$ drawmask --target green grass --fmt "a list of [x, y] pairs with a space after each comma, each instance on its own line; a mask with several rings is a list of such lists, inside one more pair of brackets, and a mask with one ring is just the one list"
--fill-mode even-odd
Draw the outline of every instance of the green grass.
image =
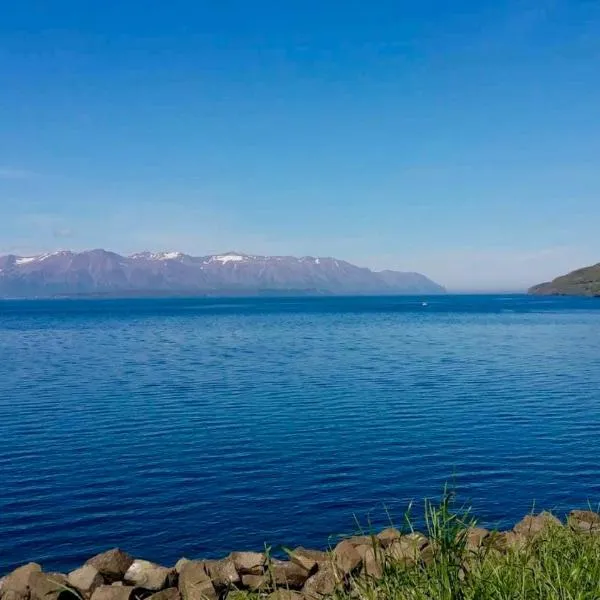
[[431, 542], [427, 560], [411, 566], [394, 562], [381, 553], [383, 576], [377, 579], [354, 575], [347, 589], [336, 593], [337, 600], [600, 600], [600, 534], [585, 534], [573, 532], [566, 526], [552, 525], [522, 548], [499, 552], [493, 541], [484, 545], [477, 551], [468, 548], [464, 533], [466, 528], [475, 524], [468, 510], [453, 511], [451, 494], [445, 493], [439, 505], [426, 504], [426, 533]]

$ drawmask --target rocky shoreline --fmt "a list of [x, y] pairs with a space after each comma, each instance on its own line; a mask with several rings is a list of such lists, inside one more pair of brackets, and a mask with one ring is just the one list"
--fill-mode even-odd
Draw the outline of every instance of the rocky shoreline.
[[[219, 560], [191, 560], [183, 557], [174, 567], [167, 567], [133, 557], [118, 548], [109, 550], [90, 559], [82, 566], [68, 574], [44, 572], [38, 563], [28, 563], [0, 579], [0, 600], [208, 600], [241, 599], [249, 592], [275, 600], [316, 600], [330, 595], [356, 577], [382, 578], [387, 562], [409, 565], [427, 564], [435, 560], [436, 542], [417, 532], [405, 534], [393, 528], [388, 528], [375, 535], [349, 537], [327, 552], [299, 547], [288, 552], [288, 560], [274, 559], [264, 552], [234, 552]], [[583, 535], [600, 534], [600, 513], [576, 510], [571, 512], [564, 524], [550, 513], [528, 515], [510, 531], [494, 532], [478, 527], [464, 528], [459, 534], [467, 552], [476, 554], [484, 551], [502, 553], [525, 548], [553, 527], [565, 527]]]

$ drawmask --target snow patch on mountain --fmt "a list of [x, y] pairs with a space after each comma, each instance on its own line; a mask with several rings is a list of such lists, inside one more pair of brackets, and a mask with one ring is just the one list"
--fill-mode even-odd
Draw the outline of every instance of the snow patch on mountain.
[[175, 251], [171, 251], [167, 252], [156, 252], [158, 253], [147, 252], [137, 253], [130, 256], [129, 258], [136, 260], [142, 259], [145, 260], [166, 261], [167, 260], [176, 260], [186, 257], [183, 253]]
[[225, 264], [231, 262], [242, 262], [247, 261], [250, 257], [244, 255], [232, 253], [230, 253], [223, 255], [217, 255], [210, 257], [209, 262], [219, 262]]
[[33, 256], [29, 257], [20, 257], [15, 260], [15, 264], [18, 265], [22, 265], [31, 263], [36, 261], [39, 260], [39, 256]]
[[70, 254], [70, 251], [56, 251], [58, 252], [46, 253], [42, 254], [33, 256], [23, 257], [17, 257], [15, 260], [15, 264], [18, 266], [24, 265], [37, 262], [41, 262], [46, 260], [52, 257], [66, 255]]

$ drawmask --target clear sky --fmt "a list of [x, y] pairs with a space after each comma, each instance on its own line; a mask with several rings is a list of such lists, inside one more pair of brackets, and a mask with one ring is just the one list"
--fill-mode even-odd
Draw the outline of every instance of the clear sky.
[[0, 6], [0, 252], [26, 254], [63, 248], [81, 249], [102, 247], [120, 252], [176, 249], [199, 255], [235, 249], [251, 253], [337, 256], [365, 266], [421, 271], [455, 290], [516, 290], [600, 259], [600, 6], [599, 0], [189, 0], [21, 0]]

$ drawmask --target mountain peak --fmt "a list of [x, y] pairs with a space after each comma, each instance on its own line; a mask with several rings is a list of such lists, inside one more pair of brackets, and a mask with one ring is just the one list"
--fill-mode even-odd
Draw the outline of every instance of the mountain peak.
[[126, 257], [100, 249], [77, 253], [64, 251], [25, 257], [6, 256], [0, 258], [0, 297], [25, 297], [79, 294], [144, 295], [160, 294], [215, 295], [239, 295], [263, 293], [336, 294], [412, 294], [443, 293], [444, 289], [424, 276], [390, 271], [379, 273], [333, 258], [278, 256], [254, 256], [235, 251], [201, 257], [193, 257], [177, 251], [143, 252]]

